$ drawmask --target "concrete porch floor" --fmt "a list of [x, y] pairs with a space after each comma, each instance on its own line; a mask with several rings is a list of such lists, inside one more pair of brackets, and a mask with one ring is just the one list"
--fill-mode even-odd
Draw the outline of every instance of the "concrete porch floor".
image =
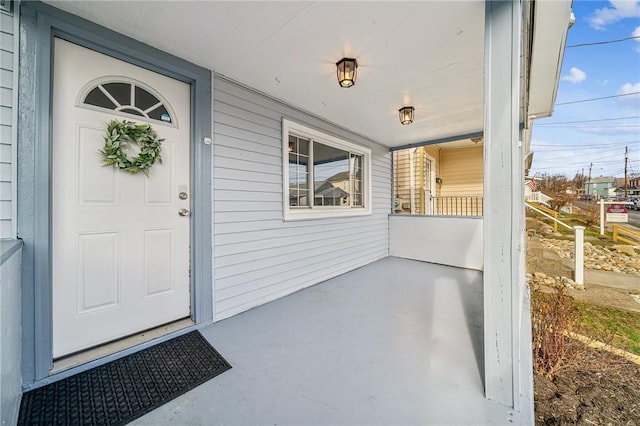
[[527, 418], [507, 407], [485, 399], [482, 378], [482, 272], [388, 257], [364, 267], [204, 328], [200, 331], [232, 365], [232, 369], [137, 420], [134, 424], [245, 425], [282, 425], [411, 424], [415, 425], [474, 424], [523, 424]]

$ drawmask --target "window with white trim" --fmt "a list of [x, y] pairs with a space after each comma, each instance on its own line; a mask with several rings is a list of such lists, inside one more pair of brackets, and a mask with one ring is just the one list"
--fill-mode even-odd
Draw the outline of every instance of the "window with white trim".
[[284, 216], [285, 220], [325, 217], [371, 214], [370, 197], [370, 188], [371, 150], [287, 120], [283, 120], [283, 138]]

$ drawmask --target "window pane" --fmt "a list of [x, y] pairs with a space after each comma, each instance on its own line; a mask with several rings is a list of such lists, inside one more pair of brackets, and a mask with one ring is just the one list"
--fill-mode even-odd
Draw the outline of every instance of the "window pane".
[[300, 152], [309, 152], [309, 140], [290, 135], [289, 140], [289, 206], [294, 207], [309, 207], [309, 157]]
[[351, 154], [351, 164], [352, 186], [352, 196], [353, 194], [352, 206], [363, 207], [363, 156], [355, 154]]
[[156, 97], [144, 89], [140, 87], [136, 86], [135, 89], [135, 106], [139, 108], [144, 111], [160, 102]]
[[97, 87], [93, 88], [86, 97], [83, 103], [96, 106], [111, 110], [116, 108], [116, 105]]
[[127, 83], [121, 83], [107, 83], [103, 85], [103, 86], [112, 97], [122, 106], [127, 106], [131, 105], [131, 84]]
[[162, 105], [153, 110], [148, 112], [149, 117], [153, 119], [165, 122], [172, 122], [171, 116], [170, 115], [164, 105]]
[[313, 149], [314, 185], [314, 206], [349, 206], [351, 188], [349, 170], [349, 159], [350, 155], [347, 151], [332, 147], [316, 142], [314, 142]]

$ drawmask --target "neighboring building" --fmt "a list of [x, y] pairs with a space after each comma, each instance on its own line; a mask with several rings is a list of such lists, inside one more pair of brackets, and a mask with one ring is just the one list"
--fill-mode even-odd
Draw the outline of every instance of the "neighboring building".
[[591, 178], [591, 181], [587, 180], [584, 185], [585, 193], [594, 197], [597, 199], [610, 197], [617, 187], [616, 186], [616, 179], [613, 177], [607, 177], [601, 176], [599, 177]]
[[394, 213], [403, 214], [462, 216], [483, 216], [483, 144], [470, 138], [468, 139], [393, 151], [394, 173], [393, 180], [394, 198]]
[[[60, 2], [2, 1], [2, 216], [2, 337], [1, 423], [15, 424], [20, 393], [107, 361], [95, 357], [61, 372], [58, 361], [65, 356], [151, 329], [164, 330], [153, 344], [241, 313], [392, 255], [483, 272], [483, 295], [463, 295], [484, 308], [482, 325], [460, 324], [477, 346], [476, 368], [484, 386], [476, 393], [533, 419], [530, 332], [525, 274], [524, 159], [529, 150], [532, 119], [552, 115], [572, 1], [501, 1], [372, 3], [288, 2]], [[105, 143], [105, 124], [114, 119], [150, 123], [163, 140], [162, 163], [154, 165], [147, 176], [102, 166], [99, 153]], [[345, 54], [361, 60], [356, 87], [344, 90], [336, 83], [336, 63]], [[452, 210], [433, 203], [432, 197], [468, 197], [480, 197], [480, 210]], [[406, 104], [416, 105], [414, 124], [401, 126], [396, 110]], [[389, 318], [389, 327], [407, 327], [413, 319]], [[110, 360], [141, 349], [133, 345], [110, 355]], [[185, 328], [175, 331], [163, 326], [180, 320]]]
[[[640, 197], [640, 177], [631, 177], [627, 178], [626, 187], [626, 197]], [[616, 178], [616, 187], [613, 192], [613, 195], [617, 197], [625, 197], [625, 178]]]

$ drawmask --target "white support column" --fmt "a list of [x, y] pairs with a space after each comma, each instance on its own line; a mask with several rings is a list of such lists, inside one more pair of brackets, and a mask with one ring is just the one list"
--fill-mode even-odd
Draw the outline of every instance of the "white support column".
[[575, 282], [578, 284], [584, 285], [584, 233], [585, 227], [581, 226], [574, 226], [575, 237], [574, 240], [574, 248], [575, 270]]
[[484, 157], [484, 324], [485, 389], [487, 398], [517, 409], [520, 382], [519, 367], [520, 326], [519, 321], [519, 292], [522, 263], [522, 217], [524, 171], [519, 136], [519, 107], [520, 31], [522, 6], [519, 0], [509, 1], [490, 0], [486, 2], [485, 22]]
[[416, 210], [415, 206], [416, 204], [415, 189], [415, 166], [414, 162], [415, 158], [415, 149], [409, 149], [409, 159], [410, 181], [410, 210], [411, 214], [415, 214]]

